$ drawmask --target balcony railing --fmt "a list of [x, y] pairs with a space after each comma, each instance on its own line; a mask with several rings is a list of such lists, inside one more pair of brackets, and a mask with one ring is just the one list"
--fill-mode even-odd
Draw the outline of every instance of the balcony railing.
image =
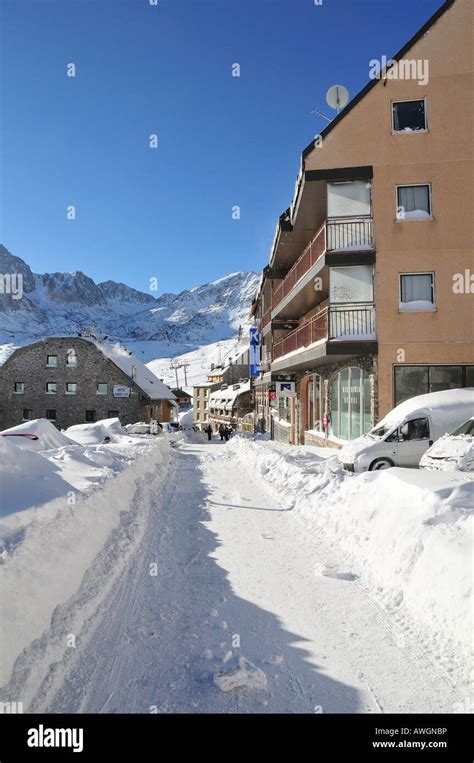
[[260, 320], [260, 330], [262, 331], [265, 326], [270, 322], [271, 318], [271, 307], [270, 309], [266, 311], [263, 315]]
[[304, 349], [321, 340], [339, 339], [348, 341], [367, 340], [376, 340], [375, 307], [371, 304], [354, 307], [331, 307], [323, 310], [302, 326], [291, 332], [281, 340], [273, 344], [272, 357], [274, 361], [283, 356], [295, 351]]
[[324, 223], [293, 266], [289, 271], [277, 289], [273, 292], [272, 299], [272, 308], [274, 308], [290, 293], [297, 283], [310, 269], [317, 261], [324, 252], [326, 247], [326, 224]]
[[370, 303], [350, 307], [344, 306], [331, 306], [330, 311], [329, 332], [328, 339], [338, 339], [351, 341], [376, 339], [376, 328], [375, 307]]
[[371, 251], [374, 249], [373, 228], [373, 219], [368, 215], [367, 217], [347, 218], [330, 218], [326, 221], [327, 229], [327, 252], [346, 251]]
[[328, 309], [326, 308], [319, 313], [304, 325], [291, 332], [281, 340], [273, 344], [272, 351], [272, 358], [275, 360], [287, 354], [311, 345], [316, 342], [327, 337], [328, 327]]
[[272, 309], [282, 302], [325, 252], [341, 252], [374, 251], [373, 224], [372, 217], [368, 217], [346, 218], [330, 218], [326, 220], [272, 295]]

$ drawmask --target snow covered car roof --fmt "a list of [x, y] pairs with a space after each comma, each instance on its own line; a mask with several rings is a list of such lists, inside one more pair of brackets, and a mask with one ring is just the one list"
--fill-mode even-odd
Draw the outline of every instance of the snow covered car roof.
[[[380, 423], [397, 425], [404, 419], [414, 413], [423, 411], [428, 414], [432, 413], [445, 414], [447, 418], [459, 419], [457, 412], [458, 408], [461, 411], [467, 406], [471, 405], [474, 411], [474, 388], [464, 388], [439, 391], [413, 397], [403, 402], [390, 411], [381, 421]], [[466, 417], [461, 414], [461, 421]], [[452, 427], [456, 426], [455, 422]]]

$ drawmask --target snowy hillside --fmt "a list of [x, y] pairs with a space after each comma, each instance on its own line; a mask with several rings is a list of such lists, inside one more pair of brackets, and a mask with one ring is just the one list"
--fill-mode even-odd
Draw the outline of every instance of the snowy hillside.
[[19, 300], [8, 294], [0, 294], [0, 345], [22, 345], [49, 335], [75, 334], [94, 325], [97, 332], [127, 343], [145, 360], [161, 357], [169, 357], [195, 350], [201, 346], [232, 338], [247, 318], [250, 302], [256, 291], [258, 276], [253, 273], [233, 273], [217, 280], [176, 294], [169, 293], [156, 297], [110, 280], [97, 284], [83, 272], [34, 274], [26, 262], [11, 254], [4, 246], [0, 246], [0, 274], [21, 274], [23, 279], [23, 295]]

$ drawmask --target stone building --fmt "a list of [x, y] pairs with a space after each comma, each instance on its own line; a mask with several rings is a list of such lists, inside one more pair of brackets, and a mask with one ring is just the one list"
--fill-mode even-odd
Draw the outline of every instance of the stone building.
[[124, 424], [153, 419], [168, 421], [173, 418], [176, 407], [174, 394], [151, 371], [123, 347], [99, 340], [92, 336], [48, 338], [17, 349], [8, 357], [0, 368], [0, 429], [5, 429], [31, 419], [46, 418], [61, 429], [78, 424], [116, 417]]

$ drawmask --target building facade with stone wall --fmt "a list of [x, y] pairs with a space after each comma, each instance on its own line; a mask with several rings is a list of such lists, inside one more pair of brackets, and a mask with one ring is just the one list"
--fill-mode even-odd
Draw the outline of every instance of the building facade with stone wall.
[[143, 389], [133, 376], [137, 368], [141, 372], [145, 367], [137, 361], [135, 366], [131, 360], [131, 375], [120, 368], [92, 341], [79, 337], [59, 337], [46, 339], [15, 350], [0, 368], [0, 429], [12, 427], [30, 419], [45, 418], [61, 429], [77, 424], [88, 423], [108, 418], [118, 417], [123, 425], [153, 419], [169, 422], [174, 410], [172, 393], [146, 370], [147, 384], [156, 384], [157, 396]]

